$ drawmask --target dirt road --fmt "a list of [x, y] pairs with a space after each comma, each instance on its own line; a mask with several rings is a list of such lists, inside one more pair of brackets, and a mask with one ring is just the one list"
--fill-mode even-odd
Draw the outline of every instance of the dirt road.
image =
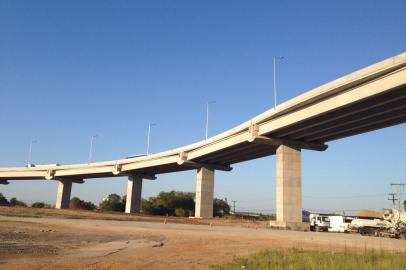
[[244, 255], [267, 248], [296, 248], [326, 250], [332, 252], [346, 250], [362, 251], [366, 249], [371, 249], [406, 252], [406, 241], [393, 239], [366, 237], [345, 234], [281, 231], [258, 228], [245, 228], [238, 226], [218, 226], [155, 222], [98, 220], [88, 219], [69, 219], [57, 217], [32, 218], [10, 217], [0, 216], [0, 269], [207, 269], [209, 265], [217, 264], [231, 260], [235, 255]]

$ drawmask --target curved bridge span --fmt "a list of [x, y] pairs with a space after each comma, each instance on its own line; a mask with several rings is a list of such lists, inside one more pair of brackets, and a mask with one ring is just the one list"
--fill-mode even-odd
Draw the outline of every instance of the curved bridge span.
[[406, 123], [406, 52], [362, 69], [316, 88], [277, 106], [240, 125], [207, 140], [168, 151], [144, 156], [101, 162], [67, 165], [55, 165], [31, 167], [20, 167], [0, 168], [0, 183], [5, 184], [15, 180], [59, 180], [56, 208], [68, 208], [72, 183], [83, 183], [83, 179], [122, 176], [128, 176], [127, 202], [126, 213], [139, 212], [143, 179], [155, 179], [158, 174], [197, 169], [195, 217], [212, 217], [213, 208], [214, 170], [230, 171], [232, 164], [276, 154], [277, 223], [282, 226], [294, 227], [301, 226], [302, 218], [301, 177], [301, 149], [323, 151], [327, 149], [327, 142], [399, 124]]

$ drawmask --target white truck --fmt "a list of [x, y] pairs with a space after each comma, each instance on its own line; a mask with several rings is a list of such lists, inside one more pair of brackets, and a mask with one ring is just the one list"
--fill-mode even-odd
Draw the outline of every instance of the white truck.
[[328, 229], [329, 232], [341, 232], [343, 233], [348, 231], [349, 222], [347, 220], [345, 216], [341, 215], [329, 215], [329, 223], [330, 225]]
[[383, 218], [381, 219], [366, 220], [354, 219], [351, 224], [351, 228], [356, 229], [361, 235], [365, 235], [381, 237], [385, 237], [406, 239], [406, 212], [400, 212], [395, 209], [384, 209]]
[[328, 215], [313, 213], [311, 213], [309, 217], [310, 225], [310, 230], [313, 231], [319, 232], [320, 231], [326, 231], [327, 233], [329, 226], [330, 228], [330, 223]]

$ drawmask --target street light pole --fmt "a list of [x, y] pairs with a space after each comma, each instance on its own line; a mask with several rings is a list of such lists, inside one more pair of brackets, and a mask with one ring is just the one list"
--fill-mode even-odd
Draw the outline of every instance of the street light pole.
[[31, 142], [30, 140], [29, 149], [28, 160], [27, 164], [30, 165], [31, 163], [32, 151], [32, 147], [33, 143], [34, 143], [38, 142], [36, 140], [32, 140]]
[[91, 163], [92, 161], [93, 151], [95, 137], [96, 138], [98, 137], [98, 135], [92, 135], [90, 144], [89, 157], [88, 163]]
[[216, 101], [207, 101], [206, 104], [206, 122], [205, 137], [206, 141], [208, 139], [208, 135], [209, 121], [209, 105], [212, 104], [216, 103]]
[[274, 108], [276, 108], [277, 102], [277, 98], [276, 81], [276, 60], [281, 60], [285, 58], [283, 57], [278, 56], [280, 57], [278, 57], [274, 56], [273, 61], [273, 86], [274, 102]]
[[152, 126], [156, 126], [156, 124], [154, 123], [149, 123], [148, 128], [147, 143], [147, 155], [149, 155], [150, 143], [151, 137], [150, 139], [151, 135], [151, 128]]

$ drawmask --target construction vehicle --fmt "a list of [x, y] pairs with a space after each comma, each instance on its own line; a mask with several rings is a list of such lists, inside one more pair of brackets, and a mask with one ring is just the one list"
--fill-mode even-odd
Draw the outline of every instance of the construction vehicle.
[[311, 213], [309, 217], [310, 223], [310, 230], [313, 231], [319, 232], [320, 231], [325, 231], [327, 232], [330, 225], [329, 218], [327, 215], [312, 213]]
[[[389, 229], [389, 233], [390, 233], [389, 237], [397, 238], [406, 239], [406, 212], [401, 212], [395, 209], [384, 209], [383, 217], [385, 221], [386, 221], [390, 224]], [[378, 235], [381, 236], [385, 236], [383, 235]]]
[[384, 209], [382, 219], [373, 219], [369, 220], [365, 219], [355, 219], [351, 222], [350, 229], [357, 231], [362, 235], [374, 236], [379, 237], [385, 237], [406, 239], [406, 212], [401, 212], [395, 209]]
[[348, 221], [348, 218], [342, 215], [329, 215], [329, 226], [328, 231], [331, 232], [343, 232], [343, 233], [348, 231], [348, 227], [351, 221]]

